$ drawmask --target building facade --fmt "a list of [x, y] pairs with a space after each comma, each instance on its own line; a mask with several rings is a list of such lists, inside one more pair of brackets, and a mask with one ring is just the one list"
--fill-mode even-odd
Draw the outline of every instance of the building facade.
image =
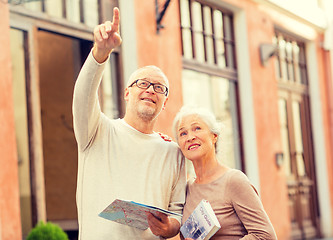
[[[152, 64], [160, 67], [168, 76], [170, 84], [170, 94], [166, 108], [159, 117], [156, 130], [172, 136], [171, 127], [173, 118], [182, 105], [190, 104], [209, 108], [221, 122], [223, 143], [220, 160], [230, 166], [244, 171], [258, 190], [265, 208], [280, 239], [316, 239], [333, 237], [333, 80], [332, 75], [333, 31], [332, 4], [330, 0], [294, 0], [286, 2], [281, 0], [169, 0], [144, 1], [134, 0], [68, 0], [58, 1], [0, 0], [1, 53], [0, 58], [0, 123], [0, 157], [0, 240], [23, 239], [39, 220], [56, 222], [74, 239], [77, 235], [77, 222], [75, 196], [76, 186], [77, 152], [72, 125], [71, 105], [73, 89], [78, 72], [92, 46], [92, 32], [95, 25], [112, 18], [112, 10], [114, 6], [120, 7], [122, 45], [112, 53], [100, 89], [100, 101], [104, 112], [111, 118], [123, 117], [124, 111], [123, 88], [131, 73], [139, 67]], [[189, 175], [193, 173], [189, 164]]]

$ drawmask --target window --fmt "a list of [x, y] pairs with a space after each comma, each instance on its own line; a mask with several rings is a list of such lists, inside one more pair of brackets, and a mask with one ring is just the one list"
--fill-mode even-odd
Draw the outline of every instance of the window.
[[225, 164], [232, 167], [240, 167], [238, 162], [236, 160], [240, 160], [239, 151], [239, 142], [237, 126], [237, 116], [235, 103], [236, 93], [235, 84], [227, 79], [211, 75], [190, 70], [184, 69], [182, 74], [183, 74], [182, 80], [183, 86], [183, 96], [184, 104], [188, 104], [208, 108], [214, 113], [219, 122], [221, 122], [222, 134], [222, 143], [219, 150], [220, 156]]
[[8, 2], [13, 5], [18, 5], [31, 11], [31, 13], [39, 14], [42, 13], [52, 17], [65, 19], [71, 22], [76, 23], [82, 23], [88, 26], [92, 27], [96, 26], [99, 22], [99, 0], [38, 0], [9, 0]]
[[307, 85], [308, 82], [307, 77], [307, 72], [305, 58], [305, 44], [291, 37], [286, 35], [282, 35], [281, 33], [277, 32], [272, 42], [279, 46], [279, 52], [278, 57], [276, 63], [276, 69], [278, 69], [277, 74], [277, 78], [284, 82], [291, 82]]
[[279, 103], [280, 125], [285, 156], [284, 167], [286, 176], [297, 178], [297, 176], [305, 176], [305, 162], [310, 160], [313, 156], [306, 156], [306, 147], [311, 148], [311, 144], [307, 146], [303, 144], [311, 141], [304, 138], [312, 133], [303, 124], [310, 122], [310, 117], [308, 114], [310, 110], [308, 105], [309, 99], [309, 94], [307, 74], [307, 69], [305, 55], [305, 44], [296, 38], [280, 31], [276, 31], [273, 41], [279, 48], [278, 55], [275, 62], [276, 68], [276, 74], [279, 85], [280, 96]]
[[233, 17], [232, 13], [216, 6], [197, 0], [180, 0], [180, 11], [183, 61], [182, 81], [183, 89], [183, 98], [184, 104], [194, 105], [210, 109], [221, 123], [222, 131], [222, 145], [220, 150], [220, 156], [223, 162], [229, 166], [241, 169], [241, 159], [240, 155], [241, 147], [239, 133], [237, 93], [237, 78], [235, 52], [235, 45], [233, 33]]
[[233, 20], [233, 16], [231, 13], [203, 3], [199, 1], [187, 0], [180, 0], [181, 27], [182, 35], [183, 57], [186, 59], [191, 59], [196, 61], [202, 63], [220, 68], [227, 68], [236, 69], [235, 58], [235, 53], [234, 55], [235, 48], [232, 24]]

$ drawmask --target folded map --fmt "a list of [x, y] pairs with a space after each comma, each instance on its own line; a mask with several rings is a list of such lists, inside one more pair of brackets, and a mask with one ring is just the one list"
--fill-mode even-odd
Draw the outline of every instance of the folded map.
[[138, 228], [144, 230], [148, 228], [147, 213], [148, 211], [154, 215], [156, 215], [158, 211], [167, 215], [182, 216], [181, 214], [165, 210], [160, 208], [139, 203], [132, 201], [128, 201], [124, 200], [116, 199], [99, 214], [100, 217], [122, 224], [128, 225], [129, 226]]

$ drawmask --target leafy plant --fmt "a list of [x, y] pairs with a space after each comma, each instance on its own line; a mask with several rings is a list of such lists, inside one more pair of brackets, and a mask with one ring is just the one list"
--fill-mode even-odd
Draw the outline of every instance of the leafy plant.
[[69, 240], [67, 234], [57, 225], [53, 223], [49, 222], [45, 223], [41, 221], [30, 231], [28, 235], [26, 240]]

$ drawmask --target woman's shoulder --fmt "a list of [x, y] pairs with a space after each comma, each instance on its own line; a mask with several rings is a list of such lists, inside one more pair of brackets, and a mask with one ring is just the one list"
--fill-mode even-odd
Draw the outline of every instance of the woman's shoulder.
[[247, 177], [244, 172], [240, 171], [242, 170], [234, 169], [229, 169], [226, 173], [227, 176], [229, 176], [229, 178], [247, 178]]
[[236, 169], [233, 169], [228, 172], [228, 178], [227, 182], [228, 188], [231, 192], [234, 192], [238, 194], [240, 191], [243, 192], [253, 191], [257, 194], [255, 195], [259, 195], [257, 190], [246, 175], [246, 174], [241, 171]]
[[228, 180], [228, 184], [235, 185], [241, 184], [242, 183], [246, 183], [250, 184], [250, 182], [248, 178], [245, 173], [240, 170], [236, 169], [230, 169], [227, 173], [226, 171], [226, 176]]

